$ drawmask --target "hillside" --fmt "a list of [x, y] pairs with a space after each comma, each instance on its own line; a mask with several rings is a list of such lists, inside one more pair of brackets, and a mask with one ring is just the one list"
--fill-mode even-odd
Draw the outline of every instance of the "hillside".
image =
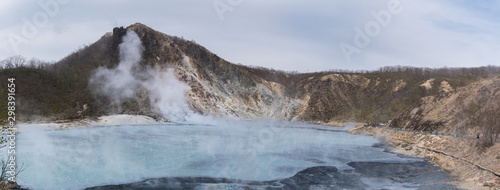
[[[371, 135], [389, 143], [394, 151], [423, 158], [439, 166], [444, 170], [447, 171], [459, 181], [459, 187], [466, 189], [497, 189], [500, 185], [500, 145], [499, 141], [500, 135], [500, 77], [493, 77], [480, 80], [454, 90], [449, 90], [448, 85], [442, 82], [439, 90], [443, 92], [438, 95], [424, 97], [415, 105], [402, 112], [390, 123], [389, 127], [359, 127], [349, 131], [356, 134]], [[426, 84], [436, 83], [437, 79], [430, 79], [422, 84], [431, 90], [432, 86]]]
[[[138, 88], [124, 100], [117, 101], [101, 93], [96, 93], [102, 87], [89, 82], [98, 69], [116, 69], [120, 60], [120, 45], [128, 31], [134, 31], [140, 39], [143, 48], [138, 68], [134, 67], [133, 75], [145, 81], [152, 76], [148, 72], [172, 69], [178, 79], [190, 87], [186, 92], [186, 102], [190, 110], [198, 113], [223, 117], [233, 117], [245, 119], [260, 119], [264, 118], [320, 122], [343, 121], [376, 122], [390, 120], [408, 108], [418, 105], [421, 98], [428, 96], [441, 96], [486, 77], [492, 73], [498, 73], [498, 68], [429, 69], [405, 67], [389, 67], [376, 71], [359, 73], [339, 72], [298, 73], [278, 71], [264, 68], [254, 68], [228, 62], [195, 42], [167, 35], [152, 29], [142, 24], [134, 24], [126, 28], [116, 28], [94, 43], [75, 52], [56, 63], [35, 68], [24, 66], [2, 69], [0, 73], [0, 79], [3, 87], [7, 77], [16, 77], [18, 84], [17, 102], [19, 118], [23, 120], [50, 119], [72, 119], [118, 113], [140, 114], [158, 117], [162, 114], [151, 104], [152, 89]], [[5, 88], [0, 88], [0, 91], [5, 92]], [[3, 104], [7, 98], [2, 97]]]
[[463, 136], [471, 136], [477, 139], [477, 133], [482, 138], [493, 141], [496, 139], [495, 134], [500, 134], [500, 77], [485, 79], [440, 96], [431, 96], [423, 98], [419, 103], [403, 112], [392, 121], [391, 127], [397, 127], [427, 131], [436, 131], [442, 133], [446, 133], [457, 134]]

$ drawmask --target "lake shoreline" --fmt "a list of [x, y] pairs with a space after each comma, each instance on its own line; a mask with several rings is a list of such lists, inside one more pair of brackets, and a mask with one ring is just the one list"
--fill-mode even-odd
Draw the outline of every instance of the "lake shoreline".
[[[23, 122], [20, 122], [16, 125], [23, 127], [29, 126], [30, 127], [35, 127], [44, 130], [61, 130], [79, 128], [85, 128], [105, 126], [130, 125], [141, 125], [170, 124], [180, 124], [175, 122], [170, 122], [163, 119], [156, 119], [146, 115], [120, 114], [114, 114], [112, 115], [106, 115], [98, 117], [94, 117], [82, 118], [69, 120], [43, 120]], [[301, 123], [330, 127], [342, 128], [344, 130], [352, 129], [363, 124], [359, 123], [353, 122], [342, 122], [333, 121], [326, 123], [304, 122], [300, 122]], [[244, 121], [260, 121], [258, 120], [241, 120]], [[283, 121], [285, 122], [298, 122], [300, 121]], [[269, 120], [272, 121], [281, 121], [283, 120]]]
[[117, 115], [108, 115], [95, 118], [87, 118], [71, 120], [60, 120], [40, 122], [24, 122], [16, 124], [22, 127], [30, 126], [28, 127], [36, 127], [43, 130], [61, 130], [79, 128], [86, 128], [104, 126], [127, 125], [155, 124], [173, 124], [173, 123], [155, 119], [151, 117], [143, 115], [115, 114]]
[[356, 128], [348, 130], [349, 133], [356, 134], [373, 136], [383, 141], [388, 143], [395, 152], [422, 158], [439, 167], [450, 174], [457, 182], [458, 188], [471, 189], [500, 189], [500, 178], [495, 174], [500, 174], [500, 143], [497, 143], [493, 146], [489, 148], [481, 148], [478, 141], [473, 140], [459, 139], [447, 136], [441, 136], [426, 134], [421, 134], [416, 132], [400, 131], [385, 128], [365, 127], [361, 126]]

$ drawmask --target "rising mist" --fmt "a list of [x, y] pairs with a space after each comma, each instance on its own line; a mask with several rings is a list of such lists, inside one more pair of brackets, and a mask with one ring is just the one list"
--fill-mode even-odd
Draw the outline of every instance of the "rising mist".
[[142, 58], [141, 56], [144, 48], [138, 35], [133, 31], [129, 31], [123, 36], [123, 41], [119, 46], [119, 55], [120, 61], [117, 67], [109, 69], [104, 67], [99, 67], [90, 79], [89, 84], [95, 87], [94, 94], [103, 95], [109, 98], [120, 108], [122, 103], [127, 100], [133, 99], [137, 99], [142, 89], [146, 90], [150, 103], [155, 112], [161, 113], [163, 117], [171, 121], [185, 121], [187, 116], [192, 114], [185, 100], [185, 93], [190, 90], [190, 87], [178, 80], [172, 68], [150, 67], [146, 67], [139, 64]]

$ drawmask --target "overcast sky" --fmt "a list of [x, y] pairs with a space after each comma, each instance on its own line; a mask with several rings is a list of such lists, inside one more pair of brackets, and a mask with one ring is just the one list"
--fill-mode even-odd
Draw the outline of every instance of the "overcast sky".
[[371, 70], [384, 66], [401, 65], [424, 67], [466, 67], [492, 65], [500, 65], [500, 1], [491, 0], [477, 1], [453, 0], [399, 0], [318, 0], [314, 1], [298, 0], [156, 0], [143, 1], [123, 0], [88, 0], [84, 1], [70, 0], [1, 0], [0, 5], [0, 60], [16, 55], [48, 61], [56, 61], [85, 45], [95, 42], [103, 35], [118, 26], [129, 26], [137, 21], [169, 35], [181, 36], [188, 40], [193, 40], [230, 62], [284, 70], [306, 72], [334, 69]]

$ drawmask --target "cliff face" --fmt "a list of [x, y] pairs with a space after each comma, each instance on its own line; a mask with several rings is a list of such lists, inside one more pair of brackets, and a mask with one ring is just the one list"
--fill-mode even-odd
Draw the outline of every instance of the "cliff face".
[[291, 114], [298, 104], [295, 99], [285, 96], [283, 86], [277, 83], [265, 80], [260, 77], [251, 74], [240, 66], [232, 64], [220, 58], [211, 52], [194, 42], [181, 39], [176, 37], [172, 37], [153, 30], [141, 24], [136, 24], [124, 29], [116, 29], [112, 37], [115, 38], [121, 38], [122, 30], [133, 30], [138, 34], [145, 48], [142, 63], [144, 65], [157, 65], [161, 67], [167, 67], [174, 68], [177, 76], [180, 80], [190, 86], [191, 88], [187, 95], [187, 102], [192, 110], [199, 113], [220, 116], [226, 116], [247, 119], [264, 118], [291, 119]]

